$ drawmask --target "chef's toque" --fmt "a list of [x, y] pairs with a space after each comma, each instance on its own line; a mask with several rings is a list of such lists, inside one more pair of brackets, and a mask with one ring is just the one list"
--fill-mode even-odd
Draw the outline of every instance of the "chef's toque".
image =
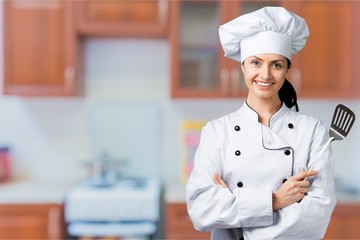
[[226, 57], [233, 59], [239, 62], [243, 62], [248, 57], [257, 54], [268, 53], [281, 55], [291, 60], [292, 55], [303, 48], [309, 35], [309, 30], [304, 19], [282, 7], [265, 7], [258, 10], [241, 16], [225, 24], [220, 26], [219, 31], [220, 42], [221, 42]]

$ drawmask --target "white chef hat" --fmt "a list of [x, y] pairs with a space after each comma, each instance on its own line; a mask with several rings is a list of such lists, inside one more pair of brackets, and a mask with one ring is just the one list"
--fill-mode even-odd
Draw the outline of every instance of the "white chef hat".
[[265, 7], [258, 10], [241, 16], [219, 27], [219, 37], [226, 57], [242, 62], [248, 57], [256, 54], [267, 53], [279, 54], [291, 60], [292, 55], [303, 48], [309, 35], [309, 31], [306, 23], [304, 19], [282, 7]]

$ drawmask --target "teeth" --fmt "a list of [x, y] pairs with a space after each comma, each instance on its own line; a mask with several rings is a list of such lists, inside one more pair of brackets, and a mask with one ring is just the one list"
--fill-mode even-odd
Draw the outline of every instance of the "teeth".
[[266, 87], [272, 85], [272, 83], [263, 82], [259, 82], [257, 81], [256, 83], [261, 86]]

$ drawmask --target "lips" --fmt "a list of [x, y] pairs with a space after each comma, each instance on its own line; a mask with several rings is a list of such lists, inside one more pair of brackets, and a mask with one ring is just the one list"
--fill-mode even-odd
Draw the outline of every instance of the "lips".
[[258, 86], [265, 87], [269, 87], [274, 84], [270, 82], [255, 81], [255, 82]]

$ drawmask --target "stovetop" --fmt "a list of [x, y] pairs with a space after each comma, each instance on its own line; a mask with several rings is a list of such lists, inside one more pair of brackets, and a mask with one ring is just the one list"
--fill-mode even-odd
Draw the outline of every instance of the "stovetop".
[[65, 199], [65, 218], [67, 222], [80, 221], [109, 221], [113, 222], [120, 221], [156, 221], [159, 219], [160, 199], [160, 184], [158, 180], [154, 178], [143, 178], [139, 179], [123, 179], [118, 181], [110, 187], [104, 187], [100, 188], [94, 187], [87, 181], [84, 182], [76, 186], [67, 193]]

